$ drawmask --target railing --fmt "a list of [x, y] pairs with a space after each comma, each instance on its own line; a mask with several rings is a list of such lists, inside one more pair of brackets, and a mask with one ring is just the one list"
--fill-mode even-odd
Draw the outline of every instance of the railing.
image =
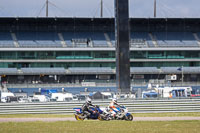
[[[84, 86], [80, 83], [60, 83], [44, 84], [27, 84], [29, 83], [25, 84], [26, 83], [22, 84], [7, 84], [7, 88], [35, 88], [52, 87], [87, 87], [89, 86]], [[200, 86], [200, 82], [182, 82], [184, 83], [178, 82], [175, 82], [171, 83], [171, 86]], [[96, 87], [116, 87], [116, 85], [115, 81], [111, 80], [113, 81], [107, 82], [108, 81], [102, 82], [104, 81], [100, 82], [96, 82]], [[148, 85], [148, 82], [144, 82], [146, 81], [142, 82], [131, 82], [131, 86], [139, 86], [144, 87]], [[152, 82], [152, 86], [156, 86], [158, 84], [160, 86], [169, 86], [169, 84], [153, 83]], [[95, 82], [94, 80], [93, 82]]]
[[[120, 100], [118, 104], [123, 105], [127, 107], [130, 113], [152, 113], [173, 112], [200, 112], [200, 99], [173, 99], [155, 100], [151, 99], [153, 100]], [[0, 103], [0, 114], [73, 114], [74, 112], [73, 108], [77, 107], [81, 107], [84, 102], [82, 101], [79, 101], [75, 102], [56, 102], [36, 103]], [[107, 107], [110, 101], [106, 100], [107, 101], [93, 101], [94, 106], [95, 105], [100, 105], [100, 107]]]

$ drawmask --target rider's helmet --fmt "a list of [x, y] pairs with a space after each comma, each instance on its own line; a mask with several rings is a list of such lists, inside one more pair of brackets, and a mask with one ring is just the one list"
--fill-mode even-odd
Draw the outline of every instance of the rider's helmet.
[[91, 102], [92, 102], [90, 98], [88, 97], [86, 101], [86, 103], [91, 104]]
[[117, 104], [117, 99], [113, 98], [115, 99], [112, 99], [112, 102], [115, 104]]

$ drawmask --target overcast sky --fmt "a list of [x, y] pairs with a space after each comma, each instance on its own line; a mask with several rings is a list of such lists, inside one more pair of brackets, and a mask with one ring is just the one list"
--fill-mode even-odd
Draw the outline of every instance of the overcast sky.
[[[99, 17], [100, 11], [100, 0], [48, 0], [53, 4], [49, 4], [49, 16], [66, 17]], [[6, 16], [11, 17], [15, 16], [16, 17], [34, 17], [38, 16], [42, 17], [45, 16], [45, 8], [41, 9], [44, 5], [46, 0], [0, 0], [0, 17], [4, 17]], [[196, 17], [200, 18], [200, 0], [157, 0], [157, 17]], [[129, 0], [129, 7], [130, 17], [153, 17], [153, 6], [154, 0]], [[113, 17], [114, 15], [114, 0], [103, 0], [104, 2], [104, 17]]]

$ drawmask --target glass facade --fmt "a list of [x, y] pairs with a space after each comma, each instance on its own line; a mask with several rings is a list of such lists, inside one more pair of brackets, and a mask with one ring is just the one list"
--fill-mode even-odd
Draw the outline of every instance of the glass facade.
[[198, 51], [135, 51], [133, 52], [132, 50], [131, 54], [131, 58], [134, 59], [200, 59], [200, 52]]
[[38, 62], [33, 63], [29, 62], [22, 63], [20, 62], [1, 62], [0, 64], [0, 68], [16, 68], [31, 67], [35, 68], [40, 67], [50, 68], [51, 67], [62, 67], [66, 68], [73, 67], [110, 67], [115, 68], [115, 63], [105, 62], [40, 62], [42, 63]]
[[[189, 67], [190, 66], [190, 62], [131, 62], [131, 67], [158, 67], [156, 68], [165, 67], [182, 67], [180, 66]], [[195, 66], [199, 66], [197, 63]]]
[[0, 58], [1, 60], [10, 59], [16, 60], [23, 59], [46, 59], [44, 60], [53, 59], [87, 59], [114, 59], [115, 57], [115, 52], [107, 51], [109, 52], [99, 51], [65, 51], [34, 51], [36, 52], [30, 51], [20, 51], [16, 52], [10, 51], [4, 51], [0, 52]]
[[[11, 51], [1, 51], [0, 54], [0, 58], [1, 60], [12, 59], [16, 60], [23, 59], [46, 59], [44, 60], [53, 59], [98, 59], [115, 59], [115, 52], [113, 51], [34, 51], [19, 51], [15, 52]], [[130, 59], [200, 59], [200, 51], [131, 51], [130, 57], [132, 58]]]
[[[115, 52], [113, 51], [13, 51], [4, 51], [0, 52], [0, 68], [8, 68], [35, 67], [63, 67], [67, 68], [72, 67], [110, 67], [114, 68], [115, 66]], [[194, 59], [200, 59], [200, 52], [198, 51], [131, 51], [130, 57], [131, 59], [131, 67], [168, 67], [191, 66], [200, 66], [200, 62], [198, 60], [194, 61]], [[155, 61], [158, 59], [163, 59], [163, 61]], [[174, 61], [170, 61], [170, 59], [177, 59]], [[183, 59], [191, 59], [191, 61], [185, 60]], [[141, 58], [141, 60], [145, 59], [145, 61], [140, 61]], [[15, 60], [13, 61], [8, 61], [10, 60]], [[42, 61], [44, 60], [45, 62]]]

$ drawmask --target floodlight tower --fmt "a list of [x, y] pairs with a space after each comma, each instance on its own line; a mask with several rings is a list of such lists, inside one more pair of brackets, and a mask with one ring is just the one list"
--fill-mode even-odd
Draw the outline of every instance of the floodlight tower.
[[115, 31], [116, 49], [116, 82], [117, 88], [119, 93], [129, 93], [130, 91], [130, 59], [129, 40], [130, 31], [129, 26], [129, 0], [115, 0]]
[[100, 16], [102, 19], [103, 15], [103, 0], [101, 0], [101, 7]]
[[46, 17], [48, 17], [48, 4], [49, 4], [48, 0], [46, 0]]
[[156, 13], [156, 7], [157, 9], [156, 4], [156, 0], [154, 0], [154, 17], [155, 19], [157, 14]]

